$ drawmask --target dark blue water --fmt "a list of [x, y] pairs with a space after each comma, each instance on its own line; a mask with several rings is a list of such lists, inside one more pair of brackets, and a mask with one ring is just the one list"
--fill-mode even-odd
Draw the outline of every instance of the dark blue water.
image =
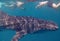
[[[54, 31], [48, 31], [38, 32], [34, 34], [29, 34], [22, 38], [20, 41], [60, 41], [60, 8], [55, 9], [47, 6], [44, 6], [38, 9], [35, 8], [35, 6], [39, 3], [37, 2], [31, 2], [24, 4], [23, 8], [24, 7], [26, 9], [14, 8], [16, 9], [11, 9], [3, 6], [1, 9], [3, 11], [9, 14], [9, 15], [16, 16], [14, 15], [19, 16], [33, 16], [33, 17], [47, 20], [51, 20], [58, 24], [59, 28], [58, 30]], [[5, 31], [1, 31], [0, 34], [0, 41], [10, 41], [14, 35], [15, 33], [15, 31], [7, 30], [3, 30]], [[56, 2], [56, 1], [55, 0], [55, 2]]]

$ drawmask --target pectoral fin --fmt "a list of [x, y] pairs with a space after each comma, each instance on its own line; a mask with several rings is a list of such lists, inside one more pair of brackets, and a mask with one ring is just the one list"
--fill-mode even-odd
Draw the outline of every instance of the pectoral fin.
[[26, 33], [22, 31], [20, 32], [16, 32], [16, 36], [15, 34], [13, 38], [11, 41], [19, 41], [19, 39], [21, 39], [25, 34], [26, 36]]

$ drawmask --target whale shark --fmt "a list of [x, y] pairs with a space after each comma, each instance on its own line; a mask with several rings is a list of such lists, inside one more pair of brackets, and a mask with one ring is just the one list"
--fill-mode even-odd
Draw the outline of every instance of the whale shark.
[[11, 41], [18, 41], [24, 36], [28, 34], [33, 33], [37, 31], [44, 30], [54, 31], [58, 29], [58, 25], [54, 22], [46, 20], [44, 20], [36, 18], [29, 16], [12, 16], [3, 11], [0, 10], [0, 30], [2, 27], [2, 31], [4, 29], [12, 30], [16, 31], [16, 34], [12, 37]]

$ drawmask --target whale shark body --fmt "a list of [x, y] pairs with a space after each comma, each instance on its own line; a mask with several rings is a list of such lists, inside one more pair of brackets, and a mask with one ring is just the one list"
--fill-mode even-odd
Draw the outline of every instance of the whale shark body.
[[40, 30], [54, 30], [58, 29], [57, 23], [56, 25], [54, 22], [45, 20], [38, 19], [33, 17], [25, 16], [11, 16], [2, 11], [0, 11], [0, 30], [1, 28], [4, 29], [15, 30], [16, 32], [16, 33], [13, 37], [11, 41], [19, 41], [19, 39], [20, 39], [25, 35], [29, 33], [33, 33]]

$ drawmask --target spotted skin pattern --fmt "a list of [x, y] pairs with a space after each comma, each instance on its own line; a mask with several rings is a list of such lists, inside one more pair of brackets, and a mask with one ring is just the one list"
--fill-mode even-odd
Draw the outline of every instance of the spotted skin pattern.
[[57, 23], [56, 25], [54, 22], [45, 20], [38, 19], [33, 17], [25, 16], [10, 16], [4, 12], [2, 11], [0, 11], [0, 30], [2, 26], [4, 30], [5, 29], [8, 29], [17, 31], [16, 32], [16, 33], [12, 39], [11, 41], [19, 41], [19, 39], [20, 39], [25, 35], [29, 33], [33, 33], [40, 30], [54, 30], [58, 29]]

